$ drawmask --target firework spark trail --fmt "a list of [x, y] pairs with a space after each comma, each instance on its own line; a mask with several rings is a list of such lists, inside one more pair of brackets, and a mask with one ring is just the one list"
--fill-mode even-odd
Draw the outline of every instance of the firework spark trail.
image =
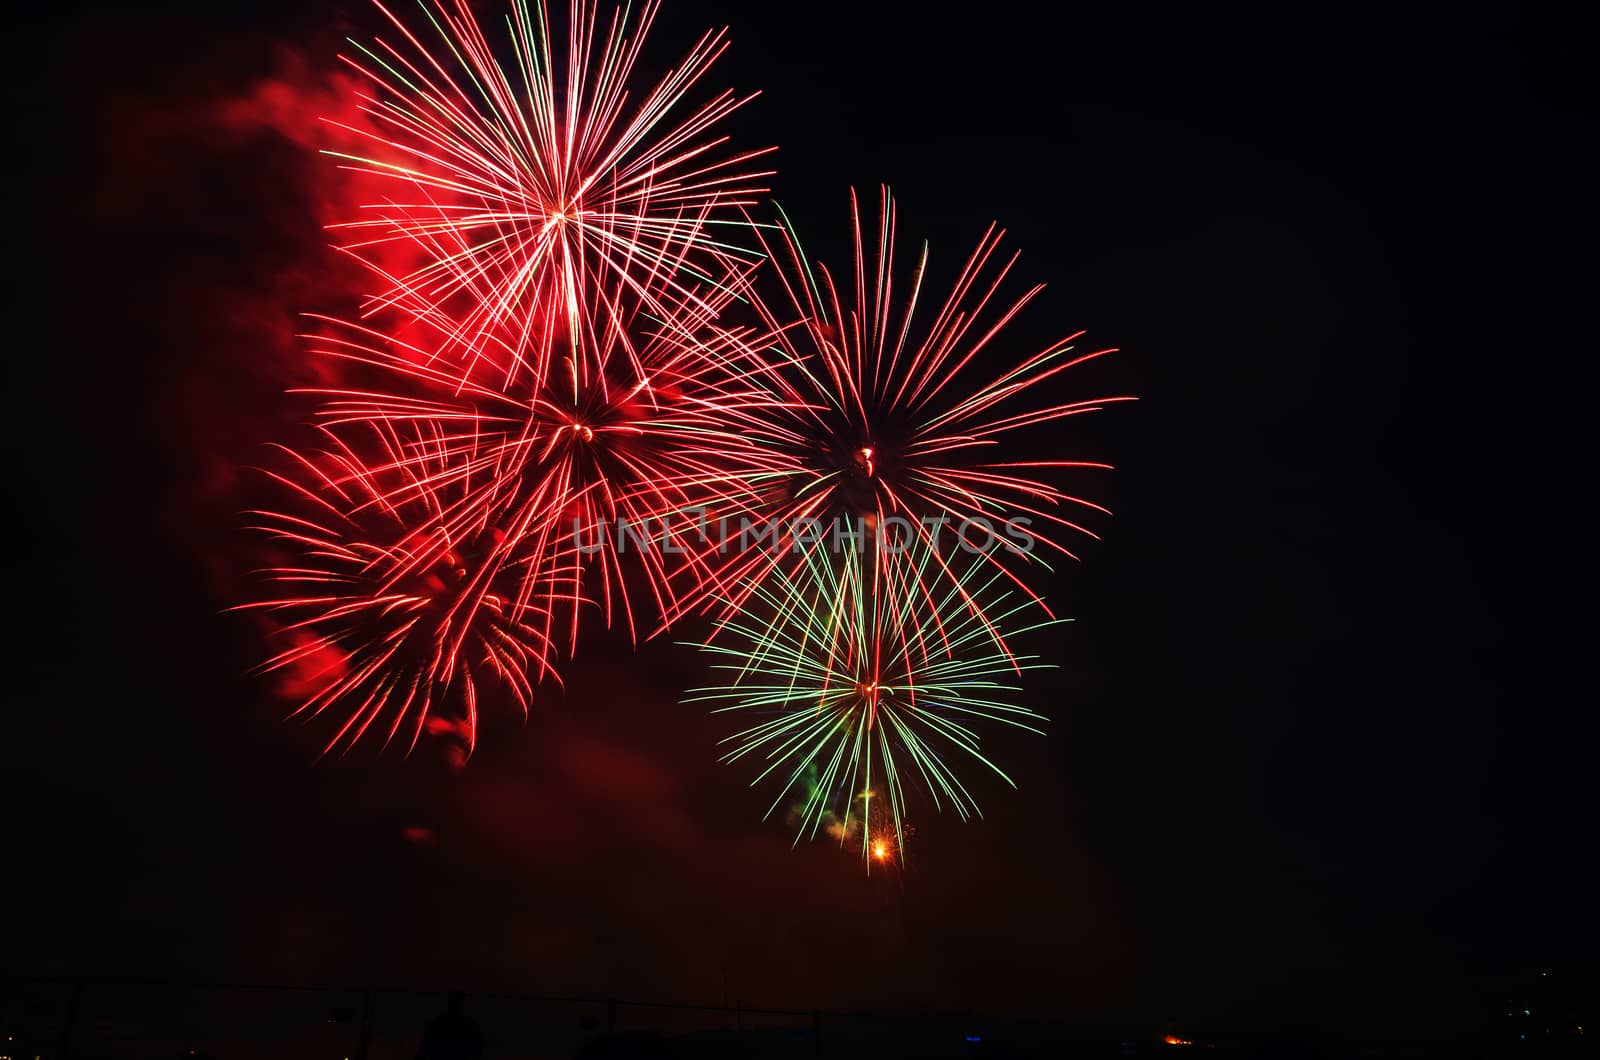
[[[1092, 461], [1004, 459], [997, 447], [1022, 441], [1028, 429], [1135, 399], [1125, 395], [1056, 403], [1042, 394], [1046, 385], [1069, 369], [1113, 351], [1076, 352], [1076, 334], [994, 372], [984, 368], [1014, 318], [1043, 288], [1035, 286], [1012, 300], [998, 294], [1017, 257], [1000, 257], [1001, 232], [991, 225], [928, 324], [919, 323], [928, 252], [925, 244], [905, 292], [896, 292], [894, 203], [885, 187], [877, 232], [864, 232], [857, 200], [852, 192], [853, 269], [843, 288], [826, 266], [809, 260], [785, 217], [774, 239], [753, 227], [770, 259], [770, 297], [758, 282], [749, 295], [764, 331], [749, 342], [756, 352], [749, 375], [774, 395], [764, 418], [741, 429], [767, 451], [766, 482], [778, 485], [768, 512], [786, 527], [811, 519], [856, 521], [872, 537], [899, 518], [935, 547], [918, 594], [926, 605], [963, 580], [944, 558], [951, 536], [940, 542], [940, 527], [989, 527], [996, 547], [985, 551], [994, 567], [1037, 604], [1044, 604], [1014, 568], [1049, 559], [1031, 550], [1030, 539], [1071, 558], [1060, 532], [1092, 534], [1067, 509], [1107, 510], [1060, 488], [1050, 480], [1062, 470], [1110, 467]], [[794, 547], [737, 555], [723, 577], [753, 587], [767, 577], [785, 577], [784, 551], [804, 561], [811, 549]], [[736, 613], [747, 597], [729, 597], [722, 617]], [[995, 526], [1027, 532], [994, 534]]]
[[[652, 89], [641, 94], [632, 82], [659, 0], [646, 0], [634, 25], [623, 8], [604, 20], [596, 3], [572, 0], [564, 49], [557, 48], [544, 6], [513, 0], [507, 24], [515, 66], [508, 74], [466, 2], [419, 2], [430, 28], [419, 34], [381, 3], [374, 1], [402, 38], [396, 45], [380, 38], [343, 58], [373, 89], [361, 99], [376, 131], [333, 123], [372, 144], [370, 157], [336, 153], [348, 167], [395, 185], [392, 195], [368, 206], [372, 216], [332, 226], [348, 239], [343, 248], [376, 270], [387, 287], [366, 306], [369, 313], [397, 304], [409, 315], [450, 321], [452, 342], [469, 368], [493, 336], [514, 336], [509, 372], [543, 378], [552, 366], [556, 322], [575, 335], [591, 306], [594, 285], [624, 284], [658, 316], [668, 300], [694, 296], [696, 282], [750, 257], [716, 234], [721, 225], [744, 230], [736, 209], [752, 204], [770, 173], [749, 168], [766, 150], [732, 153], [717, 127], [750, 99], [725, 90], [692, 108], [688, 100], [727, 45], [726, 30], [706, 33]], [[402, 268], [386, 267], [374, 257], [381, 250], [407, 260]]]
[[[554, 674], [550, 641], [543, 631], [545, 606], [509, 595], [502, 563], [504, 531], [487, 517], [474, 522], [448, 519], [449, 499], [497, 490], [493, 476], [461, 473], [456, 465], [465, 450], [427, 422], [370, 423], [356, 445], [347, 433], [324, 431], [324, 450], [291, 454], [292, 473], [270, 473], [310, 516], [258, 510], [256, 527], [294, 557], [263, 572], [277, 596], [242, 606], [271, 616], [277, 636], [291, 643], [260, 666], [312, 691], [292, 714], [310, 720], [332, 710], [343, 722], [323, 750], [351, 749], [377, 725], [386, 747], [403, 731], [409, 751], [428, 727], [459, 731], [468, 755], [476, 746], [479, 688], [488, 676], [507, 689], [526, 715], [535, 684]], [[459, 709], [455, 720], [444, 716], [446, 706]], [[495, 508], [479, 505], [486, 517]]]
[[[718, 638], [697, 646], [714, 657], [726, 683], [690, 691], [685, 702], [714, 704], [714, 711], [761, 717], [722, 742], [733, 745], [723, 761], [755, 760], [761, 767], [751, 786], [770, 781], [779, 791], [767, 814], [793, 799], [803, 800], [796, 839], [815, 837], [827, 821], [839, 819], [841, 841], [851, 834], [851, 819], [861, 822], [862, 857], [876, 857], [872, 813], [886, 801], [894, 839], [885, 849], [903, 851], [908, 777], [918, 780], [937, 808], [948, 802], [964, 820], [981, 812], [958, 771], [960, 760], [976, 761], [1014, 785], [1009, 776], [981, 751], [976, 724], [989, 721], [1038, 733], [1045, 717], [1010, 701], [1018, 674], [1047, 667], [999, 648], [989, 630], [1034, 607], [982, 556], [970, 556], [930, 610], [921, 591], [935, 557], [926, 544], [898, 553], [868, 547], [838, 556], [813, 554], [796, 577], [771, 576], [753, 587], [746, 613], [728, 620]], [[1011, 632], [1013, 636], [1058, 622], [1052, 618]], [[982, 600], [987, 622], [967, 603]]]

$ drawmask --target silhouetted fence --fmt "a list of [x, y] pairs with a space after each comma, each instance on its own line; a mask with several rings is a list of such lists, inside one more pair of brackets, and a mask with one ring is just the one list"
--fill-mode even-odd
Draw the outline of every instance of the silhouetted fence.
[[[0, 1008], [0, 1060], [120, 1060], [124, 1058], [214, 1058], [218, 1060], [279, 1060], [284, 1057], [324, 1057], [333, 1060], [413, 1060], [426, 1025], [446, 1008], [445, 992], [239, 983], [166, 982], [115, 978], [29, 979], [8, 982]], [[468, 992], [465, 1011], [482, 1029], [488, 1055], [499, 1059], [682, 1053], [666, 1043], [694, 1043], [694, 1055], [814, 1056], [821, 1047], [822, 1016], [819, 1012], [597, 998]]]

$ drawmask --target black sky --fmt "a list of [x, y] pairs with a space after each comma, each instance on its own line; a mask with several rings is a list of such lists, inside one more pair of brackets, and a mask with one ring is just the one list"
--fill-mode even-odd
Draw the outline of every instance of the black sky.
[[[858, 862], [822, 845], [795, 851], [737, 772], [714, 766], [715, 724], [673, 700], [696, 676], [692, 654], [655, 644], [624, 665], [597, 642], [525, 726], [503, 720], [460, 774], [426, 754], [308, 767], [309, 743], [242, 672], [259, 657], [255, 629], [220, 612], [237, 590], [238, 467], [288, 422], [285, 315], [325, 296], [312, 155], [269, 130], [219, 132], [205, 109], [299, 58], [315, 73], [368, 10], [205, 4], [142, 15], [84, 5], [17, 36], [13, 208], [39, 242], [15, 252], [9, 394], [12, 588], [4, 756], [13, 964], [45, 974], [120, 971], [720, 998], [805, 1008], [898, 1005], [1024, 1009], [1078, 1019], [1167, 1017], [1402, 1024], [1475, 1003], [1474, 983], [1518, 966], [1591, 962], [1595, 942], [1588, 508], [1587, 329], [1580, 327], [1580, 156], [1593, 127], [1579, 104], [1577, 30], [1526, 14], [1260, 13], [985, 4], [960, 18], [923, 7], [791, 6], [672, 3], [652, 54], [665, 61], [705, 25], [733, 25], [722, 81], [765, 93], [735, 124], [744, 143], [779, 143], [777, 194], [823, 250], [843, 240], [848, 187], [894, 186], [904, 235], [926, 234], [947, 269], [996, 218], [1023, 249], [1022, 274], [1050, 285], [1016, 335], [1039, 343], [1076, 328], [1124, 351], [1072, 386], [1141, 396], [1060, 440], [1118, 469], [1085, 487], [1117, 513], [1050, 594], [1075, 623], [1043, 644], [1062, 668], [1034, 693], [1055, 722], [1050, 740], [1006, 744], [1023, 791], [984, 790], [987, 820], [966, 826], [926, 813], [904, 880], [862, 880]], [[432, 829], [436, 847], [406, 842], [404, 828]]]

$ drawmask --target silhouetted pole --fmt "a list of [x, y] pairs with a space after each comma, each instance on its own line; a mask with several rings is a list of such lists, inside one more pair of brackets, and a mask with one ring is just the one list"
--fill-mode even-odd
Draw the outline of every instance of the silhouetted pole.
[[372, 992], [368, 991], [364, 996], [360, 1028], [357, 1046], [355, 1054], [356, 1060], [368, 1060], [372, 1027], [374, 1020], [375, 1000]]
[[614, 998], [607, 1001], [607, 1029], [608, 1033], [614, 1033], [616, 1029], [617, 1002]]
[[79, 978], [76, 982], [67, 1006], [58, 1046], [58, 1057], [64, 1059], [68, 1054], [72, 1032], [84, 989], [85, 979]]
[[814, 1049], [815, 1052], [820, 1055], [822, 1049], [821, 1026], [821, 1014], [820, 1010], [813, 1010], [812, 1014]]

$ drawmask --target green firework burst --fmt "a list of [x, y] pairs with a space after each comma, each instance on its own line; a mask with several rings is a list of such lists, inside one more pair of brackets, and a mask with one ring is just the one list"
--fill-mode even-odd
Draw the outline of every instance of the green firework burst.
[[[931, 544], [916, 541], [898, 553], [879, 546], [833, 553], [813, 552], [793, 576], [762, 579], [741, 611], [699, 648], [713, 656], [724, 684], [691, 690], [685, 702], [714, 704], [714, 712], [742, 715], [752, 722], [724, 740], [723, 762], [755, 761], [760, 767], [751, 785], [771, 784], [778, 789], [767, 816], [787, 801], [799, 804], [797, 840], [816, 837], [827, 822], [840, 822], [840, 842], [859, 832], [864, 857], [874, 857], [874, 821], [886, 820], [894, 833], [893, 851], [902, 851], [908, 797], [921, 790], [939, 810], [948, 802], [964, 820], [982, 814], [961, 772], [974, 764], [1017, 786], [981, 747], [979, 729], [992, 722], [1041, 734], [1046, 717], [1015, 701], [1022, 673], [1049, 665], [1008, 650], [994, 631], [1022, 620], [1036, 604], [1005, 584], [1004, 577], [981, 553], [939, 557]], [[961, 575], [955, 582], [930, 591], [925, 568], [940, 561]], [[1007, 638], [1062, 621], [1048, 619], [1007, 630]], [[873, 813], [876, 799], [889, 807], [886, 816]]]

